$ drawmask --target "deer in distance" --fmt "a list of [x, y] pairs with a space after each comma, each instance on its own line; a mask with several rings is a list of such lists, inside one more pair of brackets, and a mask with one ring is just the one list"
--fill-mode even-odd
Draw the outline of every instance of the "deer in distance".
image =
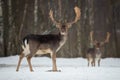
[[90, 46], [91, 46], [87, 51], [86, 56], [88, 61], [88, 65], [89, 67], [91, 63], [91, 67], [92, 65], [94, 67], [96, 62], [97, 62], [99, 67], [100, 65], [100, 63], [102, 55], [102, 51], [101, 50], [102, 46], [104, 46], [106, 42], [107, 44], [109, 42], [110, 34], [111, 33], [107, 32], [107, 36], [105, 40], [106, 41], [100, 42], [96, 41], [98, 40], [93, 40], [93, 31], [91, 31], [90, 34]]
[[20, 67], [22, 59], [25, 57], [26, 57], [30, 71], [32, 72], [33, 70], [31, 62], [31, 59], [34, 55], [41, 54], [39, 55], [44, 54], [50, 54], [52, 61], [52, 70], [49, 70], [55, 72], [59, 70], [57, 70], [56, 59], [56, 54], [65, 43], [67, 39], [68, 31], [68, 30], [72, 25], [73, 24], [77, 22], [80, 18], [81, 13], [80, 11], [80, 7], [79, 9], [76, 5], [74, 8], [74, 9], [76, 16], [74, 20], [70, 22], [66, 22], [62, 23], [63, 22], [57, 22], [54, 18], [52, 9], [51, 11], [50, 9], [49, 16], [51, 20], [51, 21], [57, 26], [55, 27], [59, 29], [59, 33], [57, 34], [53, 34], [39, 35], [31, 34], [24, 37], [22, 41], [22, 47], [23, 51], [21, 53], [19, 57], [19, 59], [16, 71], [19, 71], [19, 67]]

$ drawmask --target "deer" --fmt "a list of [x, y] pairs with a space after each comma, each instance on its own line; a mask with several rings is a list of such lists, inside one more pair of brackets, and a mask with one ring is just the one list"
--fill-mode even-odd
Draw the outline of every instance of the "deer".
[[73, 24], [77, 22], [80, 18], [81, 14], [80, 7], [79, 9], [76, 5], [74, 8], [74, 9], [76, 16], [74, 20], [70, 22], [66, 22], [62, 23], [63, 22], [57, 21], [55, 20], [53, 14], [53, 12], [50, 8], [49, 16], [51, 20], [56, 27], [57, 29], [58, 27], [59, 33], [55, 34], [46, 34], [42, 35], [30, 34], [24, 37], [22, 41], [22, 48], [23, 50], [19, 56], [19, 59], [18, 64], [16, 70], [17, 71], [19, 71], [19, 68], [21, 64], [22, 59], [25, 57], [26, 57], [30, 71], [32, 72], [34, 71], [32, 67], [31, 60], [31, 58], [35, 55], [50, 54], [52, 61], [52, 69], [51, 71], [55, 72], [59, 71], [57, 70], [56, 59], [56, 55], [57, 53], [60, 49], [65, 43], [67, 39], [68, 31], [68, 30], [72, 25]]
[[103, 46], [107, 43], [109, 42], [110, 34], [111, 33], [107, 32], [107, 36], [105, 40], [103, 41], [101, 41], [93, 40], [93, 31], [91, 31], [90, 34], [90, 46], [92, 47], [88, 48], [86, 55], [88, 62], [88, 68], [90, 65], [90, 63], [92, 67], [96, 67], [95, 66], [96, 61], [98, 63], [98, 67], [100, 67], [100, 63], [102, 55], [102, 49], [101, 51], [102, 46]]

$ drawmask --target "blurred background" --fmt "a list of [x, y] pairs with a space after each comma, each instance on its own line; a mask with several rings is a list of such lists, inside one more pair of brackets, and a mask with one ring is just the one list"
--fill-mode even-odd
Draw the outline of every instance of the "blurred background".
[[78, 6], [81, 10], [81, 19], [76, 23], [69, 29], [68, 39], [66, 43], [57, 54], [57, 57], [64, 57], [68, 58], [79, 57], [85, 57], [85, 54], [88, 48], [90, 43], [90, 39], [89, 35], [90, 31], [94, 31], [94, 39], [98, 40], [99, 41], [104, 41], [106, 37], [106, 32], [110, 32], [111, 34], [110, 41], [102, 47], [103, 55], [103, 57], [120, 57], [120, 25], [120, 0], [0, 0], [0, 57], [4, 57], [14, 55], [19, 55], [21, 51], [21, 42], [22, 38], [29, 34], [50, 34], [48, 33], [54, 34], [58, 33], [58, 31], [53, 24], [49, 17], [49, 13], [50, 9], [52, 9], [54, 13], [54, 17], [57, 21], [68, 22], [73, 21], [75, 17], [74, 8], [76, 6]]

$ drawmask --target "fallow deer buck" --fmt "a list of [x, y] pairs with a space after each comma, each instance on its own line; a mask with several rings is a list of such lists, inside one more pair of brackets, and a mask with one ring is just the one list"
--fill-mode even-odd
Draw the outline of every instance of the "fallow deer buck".
[[104, 44], [109, 42], [110, 34], [111, 33], [107, 32], [107, 36], [105, 40], [106, 41], [100, 42], [96, 41], [98, 40], [93, 40], [93, 31], [91, 31], [90, 34], [91, 47], [89, 48], [86, 55], [88, 62], [88, 67], [91, 63], [91, 66], [95, 66], [95, 63], [98, 62], [98, 66], [100, 66], [100, 62], [102, 55], [102, 53], [101, 48]]
[[39, 54], [45, 54], [49, 53], [51, 55], [52, 61], [52, 70], [50, 71], [57, 71], [56, 60], [56, 54], [65, 43], [67, 39], [68, 30], [72, 25], [73, 24], [77, 22], [80, 18], [81, 13], [79, 8], [77, 7], [75, 7], [74, 10], [76, 15], [75, 20], [68, 23], [64, 23], [58, 22], [54, 19], [53, 15], [53, 11], [51, 9], [49, 13], [50, 18], [52, 21], [56, 26], [59, 30], [59, 33], [58, 34], [54, 34], [40, 35], [33, 35], [35, 34], [28, 35], [24, 38], [22, 42], [23, 42], [22, 47], [23, 50], [21, 54], [20, 55], [16, 71], [19, 71], [19, 69], [21, 62], [24, 56], [25, 58], [26, 56], [30, 70], [30, 71], [34, 71], [33, 70], [31, 62], [31, 59], [34, 55]]

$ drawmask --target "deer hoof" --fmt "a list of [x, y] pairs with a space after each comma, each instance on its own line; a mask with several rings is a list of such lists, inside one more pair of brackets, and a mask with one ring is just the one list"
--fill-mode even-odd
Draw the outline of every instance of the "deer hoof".
[[32, 72], [34, 72], [34, 70], [29, 70]]
[[16, 70], [17, 73], [19, 70]]

